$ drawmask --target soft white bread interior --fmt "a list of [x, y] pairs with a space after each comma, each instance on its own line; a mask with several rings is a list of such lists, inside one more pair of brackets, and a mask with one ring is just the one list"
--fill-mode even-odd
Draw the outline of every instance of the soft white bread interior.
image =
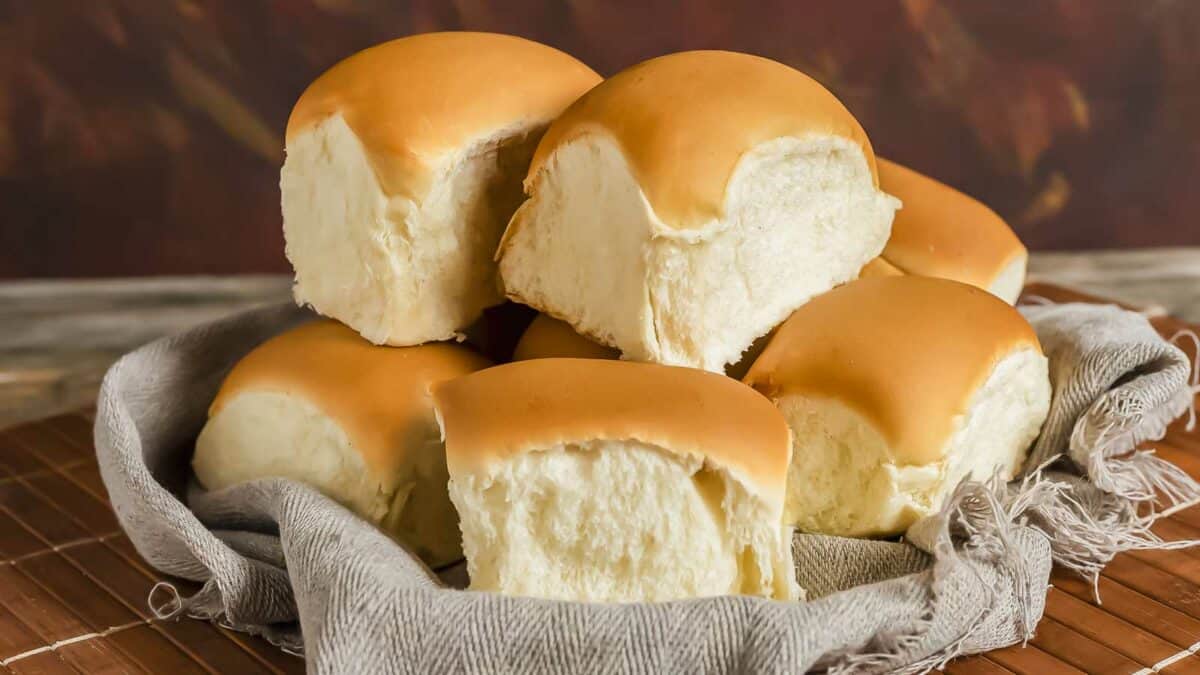
[[982, 288], [1011, 304], [1015, 303], [1023, 287], [1028, 255], [1026, 249], [1005, 221], [989, 207], [967, 195], [924, 175], [889, 160], [878, 158], [879, 181], [882, 189], [903, 201], [903, 207], [895, 216], [891, 236], [882, 254], [884, 259], [905, 273], [951, 279]]
[[861, 267], [883, 249], [897, 201], [878, 189], [872, 149], [860, 125], [831, 93], [802, 73], [767, 59], [724, 51], [674, 53], [629, 68], [587, 92], [552, 124], [538, 146], [524, 187], [529, 197], [512, 218], [497, 254], [507, 296], [567, 321], [580, 333], [620, 350], [624, 358], [719, 371], [811, 297], [855, 277]]
[[1017, 473], [1047, 414], [1051, 392], [1046, 362], [1033, 330], [1015, 309], [979, 288], [948, 280], [913, 276], [886, 276], [860, 279], [813, 299], [784, 322], [744, 380], [773, 400], [786, 417], [793, 433], [793, 458], [790, 465], [785, 521], [801, 530], [849, 536], [891, 535], [902, 532], [919, 517], [934, 512], [964, 476], [986, 481], [995, 471], [1007, 480]]
[[343, 325], [322, 319], [282, 334], [251, 351], [230, 371], [210, 409], [209, 418], [198, 438], [192, 464], [199, 483], [211, 491], [257, 478], [280, 477], [304, 481], [406, 543], [432, 567], [461, 558], [456, 512], [448, 499], [444, 450], [429, 391], [432, 384], [489, 366], [489, 362], [465, 346], [439, 343], [402, 349], [373, 346]]
[[519, 361], [540, 358], [588, 358], [615, 359], [619, 357], [619, 352], [580, 335], [569, 324], [544, 314], [538, 314], [521, 336], [513, 352], [512, 361]]
[[790, 553], [790, 531], [781, 524], [790, 439], [786, 423], [769, 401], [736, 380], [697, 370], [611, 360], [544, 358], [502, 365], [436, 386], [435, 401], [445, 437], [451, 498], [458, 509], [472, 589], [551, 598], [596, 601], [653, 601], [726, 594], [749, 594], [780, 598], [798, 597]]
[[[774, 327], [771, 332], [758, 338], [742, 354], [738, 362], [728, 365], [725, 369], [725, 374], [730, 377], [740, 379], [744, 378], [752, 365], [770, 342], [774, 335]], [[876, 257], [866, 263], [858, 273], [858, 278], [867, 278], [879, 276], [899, 276], [905, 274], [880, 257]]]
[[507, 221], [522, 200], [521, 183], [538, 140], [551, 120], [601, 78], [569, 55], [537, 43], [511, 36], [467, 32], [422, 34], [377, 45], [341, 61], [311, 84], [297, 102], [287, 125], [287, 154], [280, 181], [287, 255], [295, 270], [294, 296], [298, 302], [346, 323], [372, 342], [406, 346], [450, 338], [464, 330], [487, 307], [501, 302], [493, 254]]

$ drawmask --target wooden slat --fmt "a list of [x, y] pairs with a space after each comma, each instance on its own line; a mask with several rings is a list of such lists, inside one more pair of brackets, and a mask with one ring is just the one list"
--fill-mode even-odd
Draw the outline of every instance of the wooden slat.
[[168, 673], [172, 675], [184, 675], [201, 674], [210, 672], [197, 663], [160, 633], [146, 624], [112, 634], [107, 639], [147, 671], [154, 673]]
[[[1161, 442], [1194, 455], [1200, 451], [1200, 428], [1196, 427], [1189, 431], [1187, 427], [1189, 420], [1186, 414], [1168, 426], [1168, 430]], [[1200, 400], [1196, 400], [1193, 407], [1200, 411]], [[1196, 328], [1200, 333], [1200, 324]], [[1193, 355], [1193, 363], [1196, 363]], [[1152, 448], [1154, 443], [1149, 444]]]
[[1185, 510], [1180, 511], [1168, 516], [1165, 520], [1173, 521], [1187, 526], [1193, 529], [1200, 529], [1200, 507], [1192, 507]]
[[30, 579], [11, 566], [3, 564], [0, 568], [0, 604], [17, 617], [36, 635], [43, 640], [43, 645], [89, 633], [90, 629], [74, 612]]
[[60, 646], [56, 650], [62, 660], [71, 665], [77, 670], [88, 675], [99, 674], [147, 673], [148, 671], [140, 666], [107, 637], [97, 637]]
[[47, 643], [40, 637], [14, 613], [5, 606], [0, 605], [0, 661], [37, 648]]
[[1012, 671], [984, 657], [970, 657], [963, 659], [957, 659], [951, 662], [944, 668], [944, 672], [950, 675], [1011, 675]]
[[[1166, 606], [1155, 600], [1108, 578], [1100, 577], [1099, 586], [1103, 610], [1151, 633], [1181, 649], [1186, 649], [1200, 639], [1200, 620]], [[1055, 587], [1085, 602], [1094, 604], [1091, 584], [1071, 574], [1059, 573], [1051, 577]]]
[[1103, 575], [1154, 599], [1163, 604], [1195, 618], [1200, 618], [1200, 587], [1147, 564], [1127, 555], [1122, 555], [1113, 559], [1104, 570]]
[[23, 482], [56, 507], [91, 536], [104, 536], [117, 532], [120, 527], [113, 512], [104, 504], [59, 473], [49, 473], [23, 479]]
[[1175, 464], [1192, 476], [1200, 476], [1200, 454], [1179, 448], [1164, 442], [1158, 442], [1151, 445], [1159, 457]]
[[[1085, 602], [1058, 589], [1051, 589], [1047, 597], [1045, 615], [1087, 638], [1109, 646], [1114, 650], [1145, 667], [1149, 667], [1179, 652], [1178, 647], [1115, 616], [1094, 605]], [[1117, 635], [1121, 636], [1121, 640], [1112, 640]]]
[[90, 459], [94, 456], [90, 449], [70, 440], [46, 427], [43, 423], [35, 422], [10, 429], [8, 433], [9, 437], [31, 454], [36, 456], [45, 464], [52, 467], [64, 466]]
[[1168, 675], [1200, 675], [1200, 657], [1192, 655], [1174, 662], [1161, 669], [1159, 672]]
[[1122, 655], [1113, 649], [1084, 636], [1052, 618], [1044, 617], [1037, 626], [1036, 634], [1030, 643], [1087, 673], [1133, 673], [1140, 669], [1140, 664]]
[[94, 452], [92, 440], [93, 430], [93, 420], [80, 413], [70, 413], [44, 419], [40, 423], [42, 427], [59, 436], [72, 445], [78, 448], [86, 455], [93, 456]]
[[68, 468], [64, 471], [65, 475], [77, 485], [108, 507], [109, 503], [108, 495], [100, 474], [98, 465], [93, 461]]
[[[137, 551], [128, 536], [123, 534], [106, 540], [104, 544], [131, 563], [133, 567], [141, 571], [147, 578], [156, 579], [160, 577], [152, 568], [149, 563], [145, 561]], [[178, 585], [186, 589], [191, 582], [182, 581]]]
[[50, 467], [24, 448], [24, 444], [19, 442], [13, 435], [11, 431], [0, 431], [0, 475], [6, 474], [12, 476], [23, 475], [38, 471], [49, 469]]
[[1083, 672], [1070, 664], [1032, 645], [1024, 646], [1017, 645], [1003, 649], [988, 652], [986, 658], [998, 664], [1019, 675], [1043, 675], [1052, 673], [1056, 675], [1082, 674]]
[[235, 632], [225, 628], [219, 627], [217, 628], [229, 639], [240, 644], [243, 648], [252, 653], [276, 673], [300, 673], [304, 671], [304, 660], [273, 645], [263, 638]]
[[43, 652], [9, 663], [7, 667], [12, 673], [20, 675], [74, 675], [81, 672], [87, 672], [77, 670], [63, 660], [60, 655], [52, 651]]
[[155, 627], [170, 638], [196, 661], [205, 664], [216, 673], [237, 673], [250, 675], [256, 673], [274, 673], [273, 669], [217, 630], [210, 623], [186, 618], [156, 623]]
[[64, 550], [62, 554], [70, 560], [94, 582], [136, 614], [140, 619], [147, 620], [154, 618], [147, 605], [147, 596], [153, 580], [127, 560], [102, 543], [94, 542]]
[[7, 561], [45, 549], [46, 544], [21, 523], [4, 511], [0, 509], [0, 562]]
[[[1166, 541], [1180, 541], [1185, 540], [1200, 541], [1200, 529], [1173, 518], [1168, 517], [1157, 520], [1152, 527], [1152, 531]], [[1200, 558], [1200, 546], [1195, 546], [1180, 550], [1191, 556]], [[1196, 506], [1187, 511], [1196, 510]]]
[[0, 507], [48, 545], [57, 545], [88, 538], [88, 533], [47, 500], [27, 486], [21, 479], [0, 483]]
[[1165, 666], [1167, 667], [1159, 670], [1159, 673], [1163, 673], [1166, 675], [1200, 675], [1200, 657], [1190, 656]]
[[31, 579], [73, 611], [94, 633], [139, 621], [139, 617], [84, 575], [59, 554], [48, 554], [30, 558], [17, 563], [17, 568], [27, 577]]
[[1130, 557], [1187, 581], [1194, 585], [1200, 586], [1200, 558], [1195, 557], [1195, 551], [1176, 550], [1150, 550], [1130, 552]]

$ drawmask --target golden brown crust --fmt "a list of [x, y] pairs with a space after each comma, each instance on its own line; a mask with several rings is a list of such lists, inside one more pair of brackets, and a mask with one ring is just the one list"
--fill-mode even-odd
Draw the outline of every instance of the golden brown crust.
[[984, 204], [944, 184], [889, 160], [878, 158], [880, 188], [901, 200], [903, 207], [896, 213], [890, 238], [881, 256], [906, 273], [950, 279], [988, 289], [999, 274], [1016, 259], [1027, 255], [1026, 249], [1002, 218]]
[[866, 278], [892, 276], [901, 276], [905, 273], [881, 257], [876, 257], [869, 261], [860, 271], [859, 278]]
[[467, 347], [450, 343], [436, 343], [413, 347], [375, 346], [344, 325], [327, 319], [309, 323], [268, 340], [241, 359], [228, 374], [210, 408], [210, 418], [243, 392], [272, 392], [295, 396], [315, 406], [341, 427], [372, 470], [389, 475], [405, 461], [397, 452], [427, 441], [430, 428], [436, 428], [430, 392], [432, 384], [486, 368], [490, 362]]
[[535, 154], [526, 183], [528, 193], [538, 174], [555, 150], [587, 134], [605, 134], [616, 140], [655, 213], [666, 226], [682, 230], [699, 228], [723, 213], [726, 186], [743, 154], [762, 143], [776, 138], [827, 135], [845, 137], [860, 146], [874, 175], [873, 151], [862, 127], [833, 94], [807, 75], [777, 62], [756, 56], [724, 51], [690, 51], [655, 58], [626, 69], [597, 86], [571, 105], [548, 129]]
[[785, 420], [768, 400], [736, 380], [700, 370], [652, 364], [593, 359], [556, 359], [546, 358], [506, 364], [436, 385], [433, 396], [442, 421], [451, 475], [482, 470], [517, 454], [591, 440], [637, 440], [683, 455], [699, 455], [757, 485], [762, 492], [783, 499], [791, 440]]
[[502, 131], [546, 125], [579, 96], [602, 79], [579, 60], [553, 48], [515, 36], [470, 32], [444, 32], [417, 35], [393, 40], [359, 52], [338, 63], [312, 83], [297, 101], [287, 125], [287, 141], [339, 112], [365, 147], [387, 193], [412, 197], [422, 194], [428, 183], [429, 164], [446, 152], [457, 150]]
[[515, 348], [512, 360], [517, 361], [541, 358], [573, 358], [616, 359], [620, 356], [619, 351], [595, 342], [581, 335], [565, 322], [544, 314], [538, 314], [522, 335]]
[[889, 443], [899, 464], [923, 464], [938, 460], [959, 416], [967, 410], [971, 396], [1004, 357], [1020, 349], [1041, 350], [1034, 331], [1017, 310], [984, 290], [958, 282], [915, 276], [887, 276], [857, 280], [818, 296], [792, 314], [750, 370], [744, 381], [774, 400], [791, 394], [835, 398], [871, 420]]

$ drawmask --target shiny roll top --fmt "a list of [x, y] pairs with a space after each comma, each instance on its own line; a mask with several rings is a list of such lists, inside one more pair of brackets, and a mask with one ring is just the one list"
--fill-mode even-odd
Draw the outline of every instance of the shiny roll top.
[[890, 238], [882, 254], [883, 258], [904, 272], [950, 279], [988, 289], [996, 276], [1018, 257], [1026, 255], [1026, 249], [1004, 220], [986, 205], [942, 183], [886, 159], [878, 158], [880, 188], [901, 200], [904, 206], [895, 215]]
[[211, 406], [209, 416], [216, 416], [222, 408], [243, 392], [271, 392], [289, 395], [313, 405], [340, 426], [370, 469], [390, 476], [406, 459], [395, 451], [426, 443], [430, 426], [435, 426], [430, 389], [433, 384], [487, 367], [490, 362], [467, 347], [450, 343], [435, 343], [413, 347], [388, 347], [372, 345], [350, 329], [334, 321], [318, 320], [272, 338], [246, 355], [229, 373]]
[[427, 189], [438, 158], [508, 130], [547, 124], [574, 100], [601, 80], [600, 76], [578, 60], [556, 49], [514, 36], [469, 32], [427, 33], [394, 40], [367, 49], [341, 61], [314, 81], [297, 101], [287, 125], [287, 141], [334, 115], [341, 114], [364, 146], [386, 193], [417, 198]]
[[506, 364], [443, 383], [434, 388], [435, 403], [442, 422], [450, 474], [486, 472], [489, 465], [507, 460], [516, 454], [591, 440], [636, 440], [681, 455], [699, 455], [775, 500], [783, 500], [791, 440], [785, 419], [767, 399], [738, 381], [706, 371], [661, 365], [608, 360], [547, 358]]
[[615, 359], [619, 358], [619, 351], [595, 342], [579, 334], [569, 324], [545, 314], [538, 314], [522, 335], [515, 348], [512, 360], [517, 361], [539, 358], [576, 358]]
[[669, 228], [680, 230], [698, 229], [722, 215], [727, 184], [743, 154], [762, 143], [776, 138], [826, 134], [847, 138], [860, 146], [874, 175], [874, 156], [865, 132], [844, 106], [823, 86], [797, 70], [766, 58], [725, 51], [688, 51], [655, 58], [634, 66], [608, 79], [571, 105], [550, 127], [537, 148], [526, 182], [527, 194], [556, 149], [589, 134], [606, 134], [617, 142], [656, 215]]
[[781, 327], [743, 380], [773, 400], [792, 394], [836, 399], [865, 417], [883, 434], [899, 464], [924, 464], [939, 460], [959, 416], [967, 411], [972, 396], [1003, 358], [1019, 349], [1041, 350], [1034, 331], [1017, 310], [984, 290], [954, 281], [914, 276], [886, 276], [861, 279], [829, 291], [798, 309]]

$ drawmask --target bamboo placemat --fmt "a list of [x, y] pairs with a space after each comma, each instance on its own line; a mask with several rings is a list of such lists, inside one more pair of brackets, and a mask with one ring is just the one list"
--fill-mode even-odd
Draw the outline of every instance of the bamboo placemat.
[[[165, 577], [145, 563], [119, 528], [100, 478], [91, 440], [91, 413], [79, 412], [0, 431], [0, 674], [129, 672], [214, 673], [302, 673], [304, 662], [262, 640], [194, 619], [158, 620], [148, 610], [146, 599], [152, 585]], [[1175, 551], [1139, 552], [1119, 555], [1106, 569], [1098, 584], [1103, 605], [1094, 602], [1092, 584], [1059, 571], [1052, 575], [1045, 615], [1031, 644], [958, 660], [946, 667], [948, 673], [1200, 673], [1200, 548]], [[1200, 431], [1188, 433], [1178, 421], [1162, 441], [1148, 445], [1195, 476], [1200, 478]], [[1165, 538], [1200, 538], [1200, 508], [1190, 508], [1161, 520], [1155, 529]], [[1035, 285], [1026, 292], [1059, 301], [1088, 298], [1060, 288]], [[1161, 315], [1152, 322], [1168, 338], [1189, 325]], [[1183, 340], [1180, 345], [1195, 357], [1193, 344]]]
[[79, 413], [51, 418], [0, 432], [0, 673], [302, 673], [304, 660], [285, 653], [265, 641], [196, 619], [158, 620], [148, 611], [147, 596], [152, 585], [165, 577], [143, 561], [119, 527], [100, 477], [91, 440], [91, 414]]

